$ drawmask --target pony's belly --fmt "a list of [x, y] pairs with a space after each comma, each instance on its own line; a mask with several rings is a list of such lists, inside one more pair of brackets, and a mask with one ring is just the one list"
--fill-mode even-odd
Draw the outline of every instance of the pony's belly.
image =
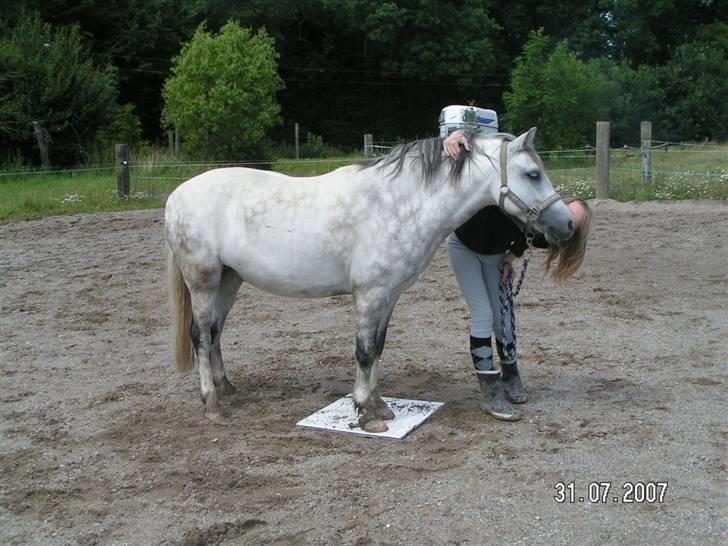
[[245, 260], [245, 259], [225, 261], [226, 265], [232, 268], [240, 275], [243, 280], [262, 290], [277, 295], [288, 297], [304, 297], [309, 298], [324, 297], [342, 294], [351, 293], [351, 285], [347, 273], [339, 263], [333, 260], [299, 261], [283, 255], [266, 258], [257, 255], [255, 259]]

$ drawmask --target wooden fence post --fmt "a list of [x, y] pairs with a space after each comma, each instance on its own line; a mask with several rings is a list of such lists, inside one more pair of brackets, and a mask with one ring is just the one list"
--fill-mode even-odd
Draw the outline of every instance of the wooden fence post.
[[177, 129], [175, 126], [174, 131], [174, 150], [175, 158], [179, 160], [180, 154], [180, 143], [179, 134]]
[[364, 135], [364, 158], [373, 158], [373, 135], [368, 133]]
[[126, 144], [118, 144], [115, 146], [116, 162], [117, 186], [117, 192], [119, 197], [127, 197], [130, 192], [130, 183], [128, 159], [128, 148]]
[[640, 129], [641, 137], [641, 157], [642, 179], [642, 184], [650, 183], [652, 176], [651, 140], [652, 132], [651, 122], [642, 120]]
[[596, 126], [596, 169], [597, 173], [596, 186], [596, 199], [609, 199], [609, 164], [610, 142], [610, 123], [607, 121], [597, 121]]
[[170, 129], [171, 130], [167, 130], [168, 144], [169, 153], [174, 155], [174, 131]]
[[299, 149], [299, 125], [296, 121], [294, 130], [295, 134], [295, 157], [297, 161], [300, 158]]
[[32, 123], [34, 130], [35, 135], [40, 152], [41, 156], [42, 164], [45, 169], [49, 169], [51, 168], [49, 157], [47, 144], [43, 134], [42, 127], [39, 121], [33, 121]]

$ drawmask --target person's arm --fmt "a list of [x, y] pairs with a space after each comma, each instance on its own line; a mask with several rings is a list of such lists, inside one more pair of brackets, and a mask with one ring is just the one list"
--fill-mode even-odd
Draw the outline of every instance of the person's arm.
[[463, 130], [457, 130], [452, 133], [444, 140], [443, 145], [444, 152], [451, 158], [455, 160], [459, 159], [461, 146], [466, 149], [464, 150], [471, 151], [470, 144]]

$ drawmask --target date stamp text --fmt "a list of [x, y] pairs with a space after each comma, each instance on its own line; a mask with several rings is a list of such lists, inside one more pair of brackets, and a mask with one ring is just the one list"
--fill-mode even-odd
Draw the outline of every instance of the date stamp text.
[[573, 482], [558, 482], [554, 483], [555, 494], [553, 498], [557, 503], [626, 504], [660, 504], [664, 502], [668, 486], [668, 482], [651, 481], [647, 482], [625, 482], [616, 486], [608, 481], [591, 482], [581, 485]]

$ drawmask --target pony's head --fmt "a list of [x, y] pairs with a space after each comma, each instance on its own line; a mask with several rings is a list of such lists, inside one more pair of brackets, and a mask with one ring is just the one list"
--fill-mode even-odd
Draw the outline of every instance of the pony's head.
[[502, 140], [497, 155], [501, 180], [500, 188], [494, 188], [498, 193], [496, 200], [505, 213], [515, 218], [531, 229], [543, 233], [549, 243], [556, 243], [567, 240], [571, 237], [575, 229], [574, 219], [568, 208], [556, 193], [544, 169], [543, 162], [536, 152], [533, 143], [537, 128], [533, 128], [515, 139], [509, 135], [500, 135]]

